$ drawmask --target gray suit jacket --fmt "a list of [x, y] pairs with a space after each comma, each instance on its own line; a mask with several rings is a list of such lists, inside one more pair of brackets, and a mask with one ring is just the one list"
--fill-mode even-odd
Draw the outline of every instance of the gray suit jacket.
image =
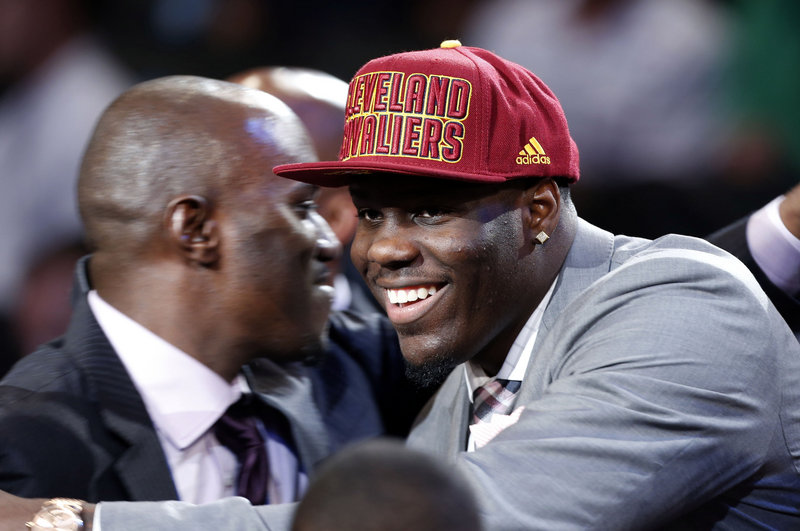
[[800, 529], [800, 346], [747, 269], [724, 252], [694, 237], [669, 236], [653, 241], [617, 237], [582, 222], [544, 318], [516, 405], [525, 407], [518, 421], [477, 452], [464, 453], [469, 407], [463, 371], [456, 370], [432, 400], [409, 438], [409, 444], [455, 460], [474, 482], [490, 530], [531, 529], [746, 529], [764, 525], [779, 529]]
[[[652, 241], [613, 235], [582, 222], [545, 314], [517, 404], [524, 408], [520, 418], [479, 451], [464, 453], [469, 411], [463, 372], [458, 367], [425, 408], [409, 438], [409, 445], [451, 459], [475, 485], [489, 530], [568, 529], [650, 529], [664, 527], [691, 529], [753, 528], [760, 524], [785, 529], [800, 527], [800, 346], [747, 269], [728, 254], [699, 239], [671, 235]], [[250, 508], [239, 500], [226, 500], [215, 506], [158, 508], [102, 504], [103, 531], [127, 529], [121, 522], [186, 529], [208, 518], [218, 518], [219, 529], [287, 529], [288, 516], [282, 507]]]

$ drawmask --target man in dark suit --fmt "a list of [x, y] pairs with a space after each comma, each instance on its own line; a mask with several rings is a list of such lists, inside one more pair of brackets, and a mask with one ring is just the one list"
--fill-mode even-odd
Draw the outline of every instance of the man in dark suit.
[[775, 199], [754, 213], [716, 232], [706, 239], [733, 254], [749, 267], [778, 310], [796, 334], [800, 331], [800, 301], [796, 298], [800, 290], [800, 209], [800, 184], [781, 197]]
[[289, 108], [270, 95], [229, 83], [185, 76], [158, 79], [138, 85], [118, 98], [103, 114], [84, 159], [79, 182], [80, 209], [94, 253], [78, 267], [75, 290], [78, 296], [67, 334], [20, 361], [0, 384], [0, 489], [31, 497], [68, 496], [90, 500], [148, 500], [181, 499], [198, 503], [240, 493], [232, 485], [238, 467], [235, 454], [220, 443], [214, 428], [229, 406], [245, 395], [253, 395], [262, 409], [257, 425], [269, 463], [268, 495], [262, 502], [291, 502], [300, 496], [318, 462], [348, 442], [386, 432], [402, 433], [408, 426], [414, 409], [389, 399], [401, 381], [402, 361], [392, 329], [377, 315], [367, 320], [340, 313], [328, 319], [331, 291], [326, 263], [340, 252], [339, 244], [315, 209], [316, 187], [275, 177], [270, 168], [279, 163], [314, 159], [304, 128]]

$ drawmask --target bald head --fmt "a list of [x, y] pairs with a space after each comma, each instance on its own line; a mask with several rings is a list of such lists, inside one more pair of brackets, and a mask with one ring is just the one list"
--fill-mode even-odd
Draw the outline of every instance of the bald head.
[[126, 92], [110, 105], [99, 121], [84, 158], [79, 179], [79, 206], [89, 239], [96, 249], [137, 256], [149, 246], [163, 223], [164, 209], [171, 199], [182, 194], [192, 194], [214, 201], [220, 200], [228, 188], [244, 186], [247, 175], [254, 176], [260, 172], [242, 172], [242, 164], [259, 167], [269, 175], [273, 166], [284, 161], [313, 159], [304, 128], [287, 106], [274, 97], [230, 83], [191, 76], [173, 76], [141, 83]]
[[465, 480], [455, 468], [449, 468], [427, 455], [405, 447], [401, 442], [389, 439], [376, 439], [354, 445], [344, 450], [325, 463], [298, 507], [291, 531], [365, 531], [379, 529], [383, 531], [405, 530], [428, 531], [455, 529], [462, 531], [480, 531], [482, 527], [475, 499]]
[[346, 82], [322, 71], [303, 68], [279, 67], [259, 67], [233, 75], [227, 80], [252, 88], [258, 89], [278, 97], [298, 115], [308, 129], [318, 156], [320, 160], [336, 160], [342, 143], [344, 116], [348, 86]]
[[[299, 117], [306, 127], [312, 140], [314, 148], [320, 160], [337, 160], [342, 143], [344, 112], [346, 104], [348, 86], [346, 82], [325, 72], [313, 69], [277, 66], [252, 68], [229, 77], [229, 81], [272, 94], [288, 105]], [[319, 212], [327, 220], [341, 244], [346, 245], [352, 240], [357, 224], [356, 212], [346, 187], [338, 188], [323, 188], [318, 197]], [[339, 261], [328, 264], [337, 272], [340, 267]]]
[[341, 252], [329, 229], [313, 207], [316, 187], [274, 176], [272, 169], [278, 163], [315, 159], [306, 131], [294, 113], [276, 97], [235, 84], [196, 77], [165, 77], [137, 85], [115, 100], [101, 118], [86, 153], [79, 178], [79, 206], [94, 252], [89, 263], [90, 284], [107, 303], [231, 381], [244, 364], [261, 355], [276, 360], [299, 359], [319, 350], [331, 300], [325, 264]]

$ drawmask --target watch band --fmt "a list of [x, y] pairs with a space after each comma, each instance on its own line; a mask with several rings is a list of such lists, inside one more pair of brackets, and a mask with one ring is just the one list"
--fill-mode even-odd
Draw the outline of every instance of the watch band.
[[82, 516], [84, 502], [76, 499], [60, 498], [54, 498], [45, 502], [42, 507], [34, 516], [32, 520], [26, 523], [26, 527], [33, 531], [78, 531], [85, 528]]

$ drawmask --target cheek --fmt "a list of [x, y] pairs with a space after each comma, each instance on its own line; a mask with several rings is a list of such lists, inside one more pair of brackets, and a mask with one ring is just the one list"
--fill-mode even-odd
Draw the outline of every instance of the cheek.
[[[463, 249], [456, 247], [455, 251], [464, 255], [462, 262], [469, 265], [476, 271], [477, 281], [484, 283], [488, 282], [495, 285], [509, 273], [515, 269], [524, 247], [524, 240], [519, 221], [514, 216], [514, 212], [496, 217], [490, 221], [478, 226], [475, 231], [473, 239], [469, 242], [469, 246]], [[455, 237], [451, 240], [455, 242], [459, 239]]]
[[361, 230], [357, 230], [350, 249], [350, 257], [352, 262], [356, 269], [360, 274], [364, 275], [367, 259], [367, 252], [371, 243], [371, 238]]
[[254, 291], [274, 293], [274, 297], [284, 297], [283, 293], [292, 291], [309, 282], [309, 271], [313, 253], [314, 243], [301, 231], [294, 230], [289, 226], [283, 226], [272, 230], [262, 232], [242, 242], [239, 247], [238, 267], [242, 269], [242, 282], [250, 284]]
[[452, 264], [456, 270], [455, 275], [462, 308], [466, 308], [468, 326], [472, 326], [477, 322], [483, 323], [502, 322], [504, 309], [521, 296], [514, 281], [520, 277], [520, 254], [524, 245], [523, 236], [518, 223], [513, 223], [509, 220], [499, 218], [483, 225], [469, 247], [455, 249], [455, 253], [461, 256]]
[[[504, 269], [513, 270], [526, 253], [525, 240], [522, 228], [522, 221], [517, 211], [510, 211], [483, 225], [481, 233], [482, 250], [484, 254], [483, 263], [494, 271], [494, 276], [502, 275]], [[498, 271], [493, 268], [500, 268]]]

